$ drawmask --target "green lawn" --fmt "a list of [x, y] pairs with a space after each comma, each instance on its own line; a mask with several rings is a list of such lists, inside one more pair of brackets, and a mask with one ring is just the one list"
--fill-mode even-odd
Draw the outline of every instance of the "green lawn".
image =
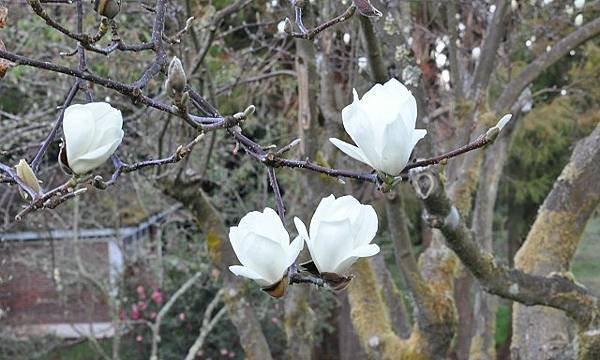
[[572, 271], [577, 281], [583, 284], [595, 294], [600, 296], [600, 215], [590, 220], [583, 236], [574, 261], [572, 265]]

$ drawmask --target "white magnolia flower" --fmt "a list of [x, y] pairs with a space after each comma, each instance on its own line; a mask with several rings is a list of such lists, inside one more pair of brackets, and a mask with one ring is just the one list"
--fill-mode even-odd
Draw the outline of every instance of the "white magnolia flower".
[[345, 44], [349, 44], [351, 40], [351, 35], [348, 33], [344, 33], [343, 37], [343, 41]]
[[574, 22], [575, 26], [579, 27], [580, 26], [583, 24], [583, 16], [580, 12], [575, 18]]
[[299, 235], [291, 244], [289, 236], [281, 220], [275, 211], [270, 208], [265, 208], [263, 212], [254, 211], [247, 214], [243, 217], [238, 226], [230, 227], [229, 238], [233, 249], [242, 266], [238, 265], [228, 267], [235, 275], [247, 277], [255, 281], [260, 285], [264, 287], [276, 284], [282, 279], [288, 268], [295, 261], [303, 247], [304, 241]]
[[121, 142], [124, 134], [122, 127], [123, 121], [121, 112], [107, 103], [101, 102], [72, 105], [65, 109], [63, 122], [64, 140], [66, 144], [66, 154], [61, 148], [60, 162], [75, 174], [85, 174], [96, 168], [106, 161], [114, 152]]
[[575, 8], [578, 9], [582, 9], [585, 4], [585, 0], [575, 0], [574, 3]]
[[277, 25], [277, 29], [278, 33], [282, 34], [285, 33], [286, 25], [285, 19], [284, 21], [280, 21]]
[[473, 60], [477, 61], [479, 59], [481, 52], [481, 51], [480, 47], [474, 47], [472, 50], [471, 55]]
[[358, 67], [361, 71], [366, 71], [368, 66], [368, 59], [365, 57], [360, 57], [357, 59]]
[[307, 244], [313, 261], [320, 273], [343, 274], [358, 258], [373, 256], [379, 252], [379, 246], [375, 244], [370, 244], [376, 234], [378, 227], [378, 217], [371, 205], [363, 205], [356, 199], [349, 195], [335, 199], [334, 194], [322, 199], [314, 213], [310, 223], [310, 232], [308, 232], [304, 223], [299, 218], [293, 218], [299, 235], [303, 237]]
[[518, 9], [518, 2], [515, 0], [511, 0], [511, 8], [514, 12], [515, 11]]
[[377, 84], [372, 88], [360, 99], [354, 89], [354, 102], [342, 109], [342, 117], [344, 128], [357, 146], [352, 145], [335, 138], [330, 138], [331, 142], [342, 151], [351, 157], [389, 175], [398, 175], [404, 168], [416, 143], [426, 135], [427, 131], [423, 129], [415, 129], [417, 106], [415, 98], [405, 86], [395, 79], [391, 79], [383, 85]]
[[567, 15], [571, 16], [573, 14], [574, 10], [572, 6], [568, 5], [565, 6], [565, 11]]

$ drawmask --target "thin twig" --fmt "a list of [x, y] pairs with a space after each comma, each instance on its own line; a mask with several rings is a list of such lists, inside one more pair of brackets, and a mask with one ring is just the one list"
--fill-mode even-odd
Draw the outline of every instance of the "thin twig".
[[336, 17], [325, 22], [311, 30], [307, 30], [304, 26], [301, 19], [302, 14], [300, 7], [295, 7], [296, 15], [296, 23], [303, 32], [292, 32], [288, 34], [295, 38], [299, 38], [309, 40], [311, 40], [317, 35], [321, 32], [337, 24], [344, 22], [348, 20], [355, 14], [356, 10], [356, 6], [353, 4], [345, 10], [342, 14]]
[[277, 211], [280, 218], [282, 222], [285, 222], [285, 208], [282, 196], [278, 182], [276, 177], [275, 170], [271, 167], [267, 167], [267, 171], [269, 183], [273, 191], [275, 198]]
[[78, 82], [76, 82], [69, 91], [58, 116], [50, 133], [43, 142], [31, 163], [31, 167], [34, 172], [38, 170], [41, 159], [46, 152], [50, 144], [54, 139], [57, 133], [59, 128], [61, 127], [64, 115], [65, 109], [69, 106], [76, 95], [79, 88]]

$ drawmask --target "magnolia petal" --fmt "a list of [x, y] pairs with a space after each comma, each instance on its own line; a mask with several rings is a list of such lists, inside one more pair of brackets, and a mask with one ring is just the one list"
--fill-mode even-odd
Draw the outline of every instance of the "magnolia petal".
[[271, 208], [265, 208], [263, 212], [263, 221], [260, 225], [260, 229], [259, 233], [272, 238], [279, 241], [283, 248], [288, 246], [290, 242], [290, 238], [288, 233], [284, 226], [283, 222], [277, 212]]
[[230, 241], [235, 238], [236, 240], [242, 237], [243, 237], [243, 235], [240, 228], [237, 226], [231, 226], [229, 230], [229, 237]]
[[388, 95], [388, 97], [392, 99], [390, 106], [393, 106], [396, 111], [400, 114], [407, 128], [414, 129], [417, 115], [417, 106], [415, 97], [412, 94], [403, 84], [394, 78], [392, 78], [383, 85]]
[[402, 120], [398, 120], [391, 123], [386, 126], [385, 129], [383, 144], [383, 149], [381, 154], [382, 160], [382, 166], [378, 169], [390, 175], [396, 176], [403, 170], [407, 163], [412, 149], [412, 129], [408, 129]]
[[69, 161], [73, 160], [74, 161], [81, 159], [89, 160], [93, 160], [97, 158], [102, 158], [105, 160], [109, 158], [116, 149], [121, 142], [124, 135], [123, 129], [114, 127], [108, 130], [105, 134], [102, 143], [96, 147], [92, 147], [89, 152], [82, 154], [74, 159], [69, 159]]
[[414, 147], [418, 142], [419, 141], [426, 136], [427, 132], [427, 130], [425, 129], [415, 129], [412, 136], [413, 143], [412, 145], [413, 149]]
[[69, 165], [72, 171], [76, 174], [83, 174], [87, 173], [96, 168], [105, 162], [114, 152], [121, 142], [122, 141], [119, 138], [112, 143], [107, 144], [88, 153], [80, 155], [74, 159], [68, 158]]
[[121, 128], [123, 124], [122, 116], [120, 110], [116, 109], [109, 104], [105, 102], [94, 102], [84, 105], [86, 109], [92, 113], [94, 117], [96, 124], [102, 124], [102, 127], [117, 127]]
[[299, 235], [291, 242], [288, 248], [286, 264], [286, 267], [288, 267], [294, 263], [298, 257], [300, 252], [301, 252], [304, 247], [304, 237]]
[[356, 248], [369, 244], [374, 238], [377, 232], [378, 228], [378, 218], [376, 213], [374, 209], [371, 205], [361, 205], [360, 214], [357, 222], [353, 227], [354, 238], [353, 247]]
[[96, 124], [96, 131], [95, 138], [89, 148], [90, 150], [101, 147], [107, 144], [112, 143], [116, 140], [119, 140], [119, 144], [121, 142], [123, 137], [124, 133], [121, 127], [115, 126], [107, 127], [109, 128], [100, 129], [98, 124]]
[[376, 244], [369, 244], [354, 249], [352, 252], [351, 256], [358, 257], [356, 258], [363, 257], [369, 257], [379, 253], [380, 249], [380, 247]]
[[285, 249], [280, 244], [262, 236], [254, 233], [248, 233], [242, 237], [235, 237], [229, 238], [235, 253], [238, 258], [243, 265], [251, 267], [256, 271], [264, 275], [259, 268], [263, 267], [262, 265], [256, 266], [259, 264], [263, 264], [263, 259], [271, 264], [266, 267], [274, 266], [278, 262], [282, 264], [278, 267], [283, 267], [284, 260], [280, 260], [281, 256], [285, 254]]
[[329, 138], [329, 141], [334, 145], [340, 150], [352, 158], [370, 166], [373, 167], [369, 160], [365, 156], [363, 151], [359, 148], [336, 138]]
[[123, 136], [122, 126], [123, 122], [121, 112], [103, 101], [98, 103], [78, 104], [72, 105], [65, 109], [63, 121], [63, 129], [65, 137], [68, 165], [74, 173], [79, 174], [87, 173], [107, 160], [121, 143]]
[[310, 239], [306, 226], [301, 219], [297, 218], [299, 217], [294, 217], [294, 223], [298, 232], [299, 236], [303, 237], [305, 242], [309, 243]]
[[335, 201], [335, 196], [332, 194], [329, 196], [321, 199], [311, 219], [309, 226], [310, 237], [309, 241], [313, 242], [314, 239], [318, 230], [319, 224], [323, 218], [324, 214], [330, 213], [329, 209]]
[[363, 102], [363, 105], [374, 105], [378, 104], [377, 99], [383, 96], [385, 96], [385, 92], [386, 92], [382, 84], [378, 83], [377, 83], [363, 95], [362, 99], [359, 100]]
[[92, 114], [82, 105], [71, 105], [65, 109], [63, 120], [63, 128], [66, 145], [67, 157], [69, 160], [74, 159], [88, 152], [90, 145], [93, 141], [95, 130], [95, 123]]
[[108, 142], [111, 142], [115, 139], [111, 139], [111, 135], [115, 133], [111, 130], [114, 128], [122, 129], [123, 123], [121, 112], [108, 104], [109, 103], [98, 102], [96, 103], [90, 103], [85, 105], [86, 107], [93, 115], [95, 123], [96, 134], [91, 145], [92, 148], [104, 145]]
[[378, 245], [374, 244], [363, 246], [355, 249], [351, 252], [349, 256], [344, 259], [336, 266], [335, 273], [342, 274], [346, 272], [359, 258], [364, 257], [369, 257], [379, 253], [380, 249]]
[[408, 129], [414, 129], [416, 125], [417, 111], [417, 105], [415, 97], [410, 93], [410, 94], [402, 105], [402, 109], [400, 113], [403, 121], [405, 125]]
[[265, 208], [262, 213], [258, 211], [253, 211], [247, 214], [240, 220], [239, 227], [271, 240], [278, 243], [283, 247], [289, 245], [289, 235], [285, 229], [283, 224], [277, 213], [272, 208]]
[[362, 204], [356, 199], [352, 195], [348, 195], [337, 198], [330, 206], [325, 216], [325, 221], [340, 221], [345, 219], [349, 219], [353, 225], [356, 221], [360, 214]]
[[352, 241], [351, 224], [349, 220], [345, 220], [332, 222], [324, 221], [320, 222], [316, 236], [312, 241], [312, 249], [309, 245], [309, 250], [311, 254], [312, 258], [320, 272], [335, 272], [336, 266], [344, 259], [345, 259], [352, 250]]
[[[360, 105], [367, 116], [363, 121], [369, 124], [369, 127], [376, 129], [378, 125], [382, 126], [394, 120], [397, 109], [397, 103], [398, 99], [393, 99], [381, 84], [375, 84], [371, 89], [364, 94], [360, 102]], [[380, 136], [382, 132], [375, 132], [376, 136]]]
[[271, 285], [257, 273], [251, 269], [247, 267], [238, 265], [232, 265], [234, 266], [229, 266], [229, 270], [234, 274], [237, 276], [242, 276], [256, 281], [259, 285], [264, 286]]
[[342, 120], [344, 128], [354, 142], [362, 151], [364, 155], [364, 158], [368, 160], [372, 167], [376, 167], [379, 161], [379, 157], [377, 151], [378, 142], [376, 140], [376, 127], [372, 126], [370, 118], [373, 115], [366, 112], [360, 101], [354, 101], [353, 103], [345, 107], [342, 111]]
[[286, 263], [286, 253], [284, 248], [278, 243], [254, 233], [247, 233], [244, 237], [236, 236], [235, 232], [239, 232], [239, 230], [234, 230], [234, 234], [232, 237], [230, 228], [230, 241], [237, 257], [241, 264], [252, 269], [266, 280], [270, 281], [270, 284], [275, 283], [283, 274], [287, 268]]

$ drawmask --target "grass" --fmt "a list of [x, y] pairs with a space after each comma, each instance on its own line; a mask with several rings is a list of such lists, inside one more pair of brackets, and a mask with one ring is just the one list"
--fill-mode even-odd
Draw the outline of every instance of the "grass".
[[[88, 341], [86, 341], [70, 346], [61, 348], [53, 351], [39, 358], [41, 360], [66, 360], [64, 359], [73, 360], [103, 360], [102, 356], [98, 353]], [[111, 354], [111, 339], [105, 340], [97, 340], [106, 354]]]
[[596, 217], [590, 220], [582, 237], [581, 242], [572, 265], [572, 271], [577, 281], [583, 284], [595, 295], [600, 295], [600, 217]]

